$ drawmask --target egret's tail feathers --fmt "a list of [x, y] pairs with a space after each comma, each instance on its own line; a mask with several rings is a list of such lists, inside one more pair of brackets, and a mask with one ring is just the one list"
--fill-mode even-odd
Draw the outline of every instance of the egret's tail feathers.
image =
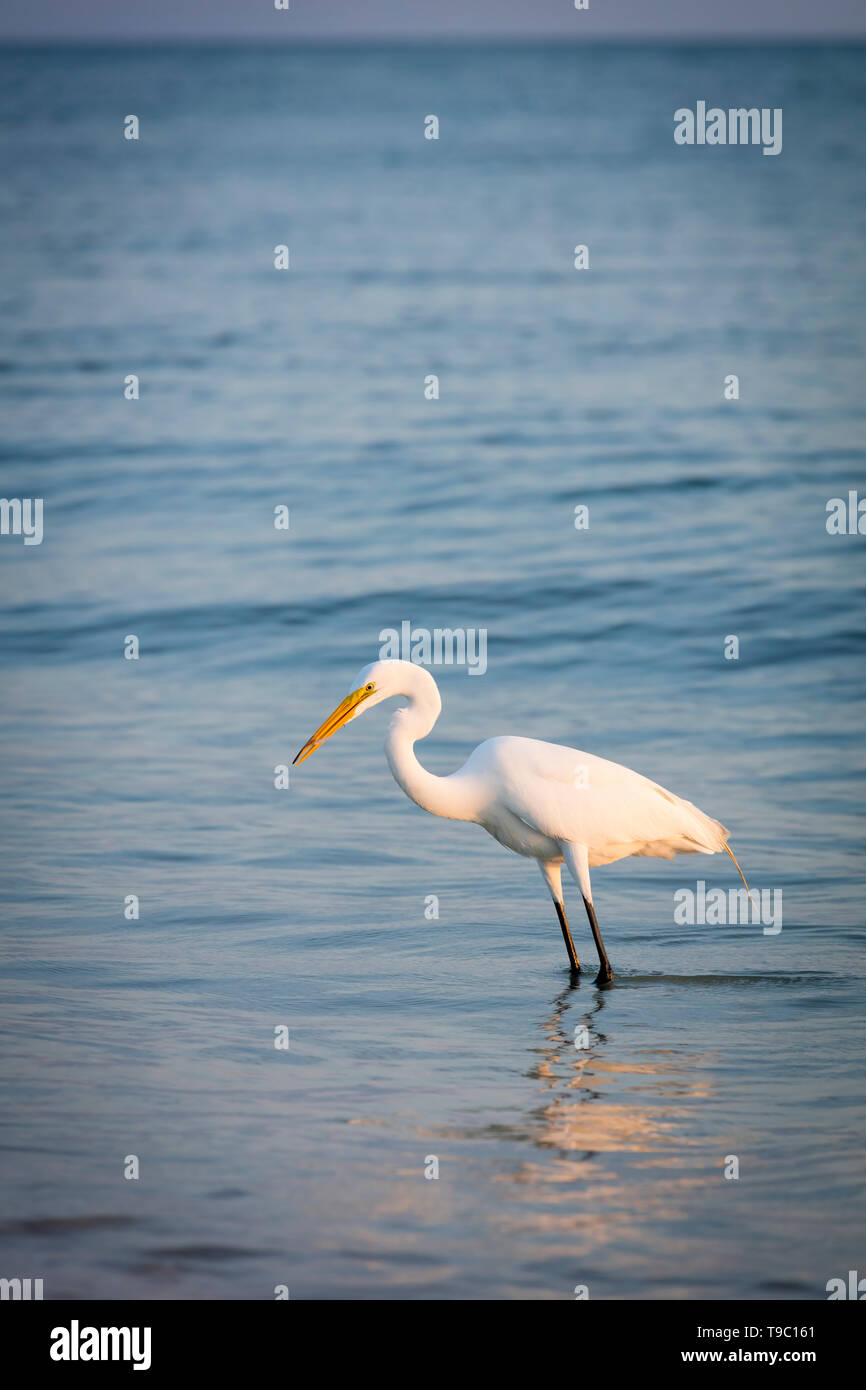
[[749, 885], [746, 880], [742, 870], [736, 857], [726, 842], [724, 848], [726, 852], [735, 864], [736, 868], [754, 906], [758, 906], [755, 902]]

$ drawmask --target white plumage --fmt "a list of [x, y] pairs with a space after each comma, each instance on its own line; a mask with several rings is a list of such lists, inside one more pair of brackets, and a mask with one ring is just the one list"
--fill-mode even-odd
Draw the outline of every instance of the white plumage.
[[580, 968], [565, 913], [560, 882], [563, 861], [580, 887], [600, 959], [599, 983], [609, 983], [613, 977], [593, 907], [589, 869], [632, 855], [672, 858], [679, 853], [714, 853], [725, 850], [740, 869], [727, 843], [728, 830], [691, 803], [628, 768], [570, 747], [515, 736], [494, 737], [480, 744], [457, 772], [442, 778], [429, 773], [417, 760], [413, 745], [430, 733], [442, 708], [436, 681], [425, 668], [399, 660], [382, 660], [362, 669], [345, 699], [302, 748], [294, 762], [300, 763], [343, 725], [382, 700], [399, 695], [409, 698], [409, 705], [394, 712], [386, 740], [386, 753], [394, 778], [412, 800], [435, 815], [477, 823], [511, 851], [536, 859], [552, 895], [573, 971]]
[[714, 853], [722, 850], [729, 831], [688, 802], [626, 767], [576, 749], [532, 739], [506, 736], [488, 740], [477, 747], [457, 776], [482, 772], [487, 788], [495, 788], [493, 808], [503, 807], [549, 841], [585, 844], [591, 868], [634, 854], [672, 859], [677, 853]]

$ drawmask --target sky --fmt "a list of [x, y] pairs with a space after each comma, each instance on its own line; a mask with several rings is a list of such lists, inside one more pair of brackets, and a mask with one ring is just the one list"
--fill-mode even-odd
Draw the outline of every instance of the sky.
[[589, 10], [576, 11], [573, 0], [290, 0], [290, 10], [276, 12], [273, 0], [72, 0], [4, 0], [0, 9], [0, 39], [88, 39], [197, 38], [217, 40], [231, 37], [346, 40], [396, 38], [586, 38], [790, 38], [866, 36], [866, 3], [862, 0], [700, 0], [589, 0]]

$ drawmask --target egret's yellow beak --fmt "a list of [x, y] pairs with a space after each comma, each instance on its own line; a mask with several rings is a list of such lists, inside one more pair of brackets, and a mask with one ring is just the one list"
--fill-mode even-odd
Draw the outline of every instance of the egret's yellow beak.
[[349, 694], [315, 732], [299, 752], [293, 761], [294, 766], [309, 756], [351, 718], [358, 705], [374, 693], [375, 687], [372, 683]]

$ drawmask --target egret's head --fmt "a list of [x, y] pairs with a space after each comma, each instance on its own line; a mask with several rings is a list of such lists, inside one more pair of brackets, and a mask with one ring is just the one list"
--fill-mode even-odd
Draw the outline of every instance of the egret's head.
[[363, 668], [354, 679], [345, 698], [315, 732], [296, 756], [293, 765], [300, 763], [309, 756], [339, 729], [363, 712], [391, 696], [406, 693], [405, 667], [411, 664], [396, 660], [379, 660]]

